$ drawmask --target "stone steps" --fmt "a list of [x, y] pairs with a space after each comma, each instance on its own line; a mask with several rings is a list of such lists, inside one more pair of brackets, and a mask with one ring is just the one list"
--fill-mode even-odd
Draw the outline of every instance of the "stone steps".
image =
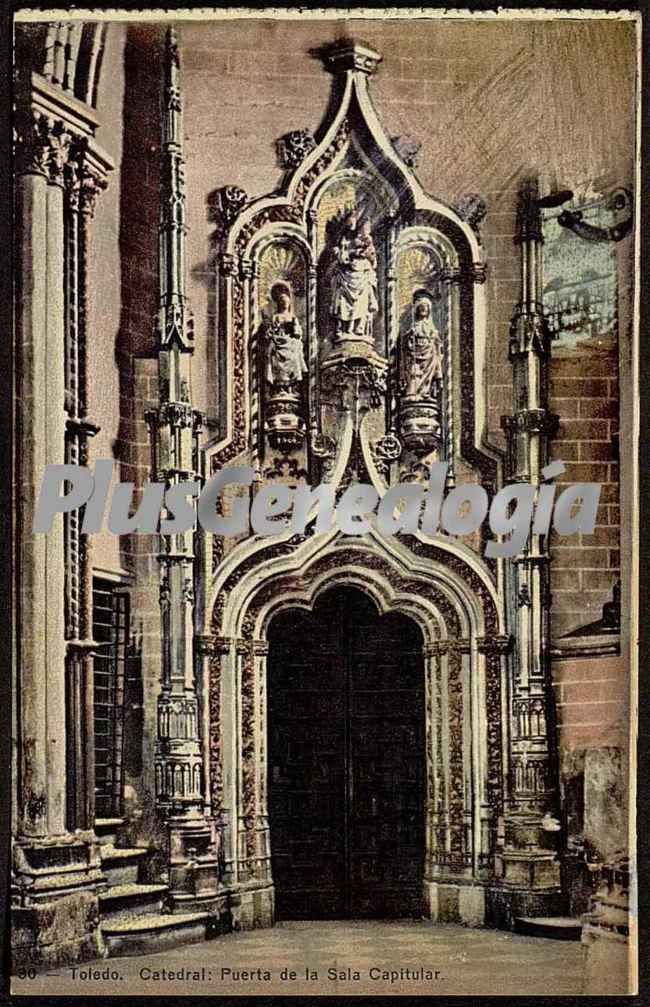
[[101, 844], [100, 849], [100, 855], [102, 863], [102, 870], [108, 881], [109, 886], [138, 883], [140, 866], [149, 851], [144, 847], [117, 848], [110, 844]]
[[158, 914], [162, 912], [164, 898], [168, 891], [168, 886], [163, 884], [128, 884], [112, 885], [99, 895], [99, 904], [102, 923], [112, 921], [126, 914], [132, 915], [136, 913], [139, 915]]
[[582, 925], [581, 920], [570, 917], [561, 917], [515, 917], [515, 932], [524, 935], [559, 940], [567, 940], [580, 941], [582, 932]]
[[107, 954], [111, 957], [127, 955], [149, 954], [205, 940], [208, 934], [209, 914], [205, 912], [203, 903], [214, 899], [214, 892], [188, 896], [179, 913], [167, 913], [162, 911], [169, 886], [161, 883], [151, 884], [140, 883], [148, 851], [146, 847], [124, 847], [116, 844], [124, 840], [122, 833], [123, 819], [98, 819], [95, 824], [95, 831], [99, 841], [102, 872], [108, 885], [98, 893], [100, 913], [100, 926]]
[[100, 818], [95, 820], [95, 833], [100, 845], [114, 845], [117, 843], [121, 827], [124, 825], [124, 819], [116, 817], [114, 818]]
[[161, 951], [205, 940], [207, 936], [209, 917], [208, 913], [191, 913], [189, 914], [149, 914], [142, 916], [124, 916], [102, 923], [102, 932], [109, 957], [151, 954]]

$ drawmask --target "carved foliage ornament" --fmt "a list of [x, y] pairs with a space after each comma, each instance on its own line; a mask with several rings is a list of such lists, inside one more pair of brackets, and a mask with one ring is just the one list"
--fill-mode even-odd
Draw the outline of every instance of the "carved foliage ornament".
[[229, 185], [221, 188], [214, 194], [211, 204], [213, 219], [219, 226], [222, 233], [227, 232], [246, 205], [248, 198], [246, 191], [237, 185]]
[[64, 123], [31, 109], [26, 115], [20, 117], [17, 128], [15, 140], [16, 166], [17, 174], [39, 174], [44, 176], [53, 184], [64, 185], [64, 167], [68, 159], [71, 137]]
[[474, 232], [480, 237], [480, 226], [487, 212], [487, 205], [484, 199], [478, 193], [469, 193], [462, 197], [456, 207], [456, 211], [461, 218], [468, 223]]
[[304, 160], [311, 151], [315, 149], [316, 143], [311, 133], [305, 129], [291, 131], [278, 139], [276, 143], [278, 158], [281, 167], [288, 170], [297, 168]]

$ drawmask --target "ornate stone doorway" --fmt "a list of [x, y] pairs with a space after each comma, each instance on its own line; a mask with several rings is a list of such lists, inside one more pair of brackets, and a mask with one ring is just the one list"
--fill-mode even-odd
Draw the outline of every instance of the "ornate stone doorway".
[[278, 918], [365, 918], [420, 917], [423, 911], [422, 890], [425, 855], [425, 778], [424, 667], [421, 631], [411, 619], [395, 611], [381, 616], [371, 598], [357, 589], [339, 586], [319, 597], [312, 612], [293, 607], [277, 613], [269, 628], [268, 683], [269, 818], [272, 865]]

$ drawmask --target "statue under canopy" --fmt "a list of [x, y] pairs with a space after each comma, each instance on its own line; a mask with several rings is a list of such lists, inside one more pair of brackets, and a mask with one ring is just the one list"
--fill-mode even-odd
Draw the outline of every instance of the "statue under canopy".
[[265, 361], [265, 375], [268, 383], [277, 388], [293, 386], [300, 382], [307, 371], [303, 348], [303, 334], [301, 325], [293, 310], [291, 289], [287, 283], [277, 282], [271, 287], [270, 296], [274, 306], [274, 312], [265, 319], [263, 326]]
[[400, 355], [400, 388], [403, 398], [420, 401], [437, 399], [439, 393], [439, 388], [442, 381], [443, 349], [441, 336], [432, 319], [432, 309], [431, 296], [427, 290], [417, 290], [413, 296], [411, 325], [401, 338]]
[[336, 237], [333, 250], [335, 258], [333, 273], [330, 312], [335, 321], [335, 332], [338, 339], [349, 337], [372, 340], [372, 319], [378, 308], [377, 283], [377, 257], [369, 220], [360, 221], [358, 212], [353, 207], [346, 214]]

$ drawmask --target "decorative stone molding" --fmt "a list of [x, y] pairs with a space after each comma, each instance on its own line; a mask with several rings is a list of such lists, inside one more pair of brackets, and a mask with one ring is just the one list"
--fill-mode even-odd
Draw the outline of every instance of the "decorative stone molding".
[[316, 142], [310, 132], [305, 129], [291, 131], [277, 140], [276, 144], [279, 162], [281, 167], [287, 170], [296, 169], [316, 146]]
[[16, 134], [16, 175], [37, 174], [44, 176], [50, 184], [64, 185], [64, 170], [68, 160], [72, 138], [70, 131], [63, 120], [49, 117], [32, 107], [27, 113], [18, 116]]
[[339, 73], [345, 70], [360, 72], [368, 76], [373, 75], [382, 60], [382, 56], [370, 47], [352, 40], [343, 39], [325, 47], [317, 53], [324, 61], [326, 67], [333, 73]]
[[487, 205], [484, 199], [478, 193], [468, 193], [460, 200], [456, 206], [456, 210], [461, 219], [467, 222], [480, 239], [480, 226], [487, 213]]
[[571, 230], [579, 237], [585, 240], [595, 242], [618, 242], [627, 236], [632, 230], [634, 219], [634, 200], [632, 192], [628, 188], [620, 187], [609, 194], [605, 204], [606, 208], [616, 213], [619, 217], [618, 222], [611, 227], [605, 228], [592, 225], [582, 219], [582, 213], [578, 210], [563, 210], [558, 217], [558, 224]]
[[219, 189], [214, 196], [212, 202], [213, 220], [220, 225], [222, 231], [226, 232], [233, 224], [247, 203], [248, 197], [244, 189], [236, 185], [228, 185]]
[[483, 284], [486, 282], [488, 274], [488, 267], [487, 263], [482, 263], [476, 262], [472, 264], [471, 275], [472, 282], [478, 284]]

